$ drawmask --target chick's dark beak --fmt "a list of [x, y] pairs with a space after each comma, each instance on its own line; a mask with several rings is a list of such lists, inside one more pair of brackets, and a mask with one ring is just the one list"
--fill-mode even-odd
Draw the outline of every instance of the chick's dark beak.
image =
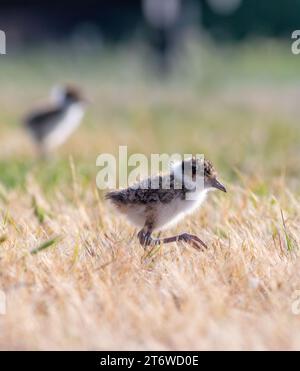
[[213, 179], [212, 183], [212, 187], [222, 191], [226, 193], [227, 191], [224, 185], [220, 183], [217, 179]]

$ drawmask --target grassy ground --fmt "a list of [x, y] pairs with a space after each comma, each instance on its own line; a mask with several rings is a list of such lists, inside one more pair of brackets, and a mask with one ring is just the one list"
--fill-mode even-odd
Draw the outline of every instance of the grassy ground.
[[[300, 136], [299, 121], [299, 59], [291, 54], [288, 46], [269, 43], [217, 50], [190, 45], [188, 56], [180, 63], [170, 79], [162, 81], [143, 69], [132, 45], [125, 50], [95, 52], [91, 50], [62, 49], [48, 50], [1, 58], [0, 175], [0, 289], [7, 294], [7, 314], [0, 316], [0, 348], [6, 349], [233, 349], [300, 349], [300, 317], [292, 313], [293, 295], [300, 288], [299, 233], [300, 211], [299, 174]], [[135, 239], [135, 230], [116, 214], [103, 200], [103, 194], [96, 189], [96, 156], [105, 152], [117, 154], [119, 145], [127, 145], [130, 153], [203, 153], [213, 161], [229, 191], [226, 195], [212, 194], [202, 209], [169, 232], [192, 231], [209, 244], [208, 252], [200, 253], [183, 244], [163, 246], [146, 254]], [[51, 85], [60, 81], [74, 81], [79, 83], [94, 102], [80, 128], [49, 162], [43, 163], [36, 160], [34, 150], [19, 125], [20, 117], [41, 97], [45, 96]]]

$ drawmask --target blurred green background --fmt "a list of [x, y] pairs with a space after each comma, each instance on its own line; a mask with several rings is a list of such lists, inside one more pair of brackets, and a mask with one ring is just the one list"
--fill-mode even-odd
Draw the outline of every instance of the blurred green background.
[[[114, 1], [58, 4], [30, 2], [27, 7], [4, 1], [0, 8], [0, 28], [7, 33], [7, 55], [0, 55], [0, 182], [5, 189], [25, 188], [28, 177], [35, 177], [43, 189], [50, 192], [63, 189], [72, 181], [70, 158], [74, 162], [79, 180], [84, 186], [94, 185], [97, 171], [95, 163], [98, 155], [105, 152], [117, 154], [119, 145], [127, 145], [129, 153], [203, 153], [214, 162], [225, 181], [246, 184], [259, 194], [267, 193], [283, 181], [295, 192], [299, 192], [300, 127], [298, 123], [300, 90], [300, 57], [291, 52], [291, 32], [300, 27], [300, 1], [245, 1], [240, 0], [182, 1], [175, 0], [157, 1]], [[38, 161], [32, 145], [22, 127], [22, 116], [42, 100], [47, 98], [52, 85], [66, 82], [76, 83], [92, 101], [81, 127], [55, 154], [54, 158], [47, 162]]]

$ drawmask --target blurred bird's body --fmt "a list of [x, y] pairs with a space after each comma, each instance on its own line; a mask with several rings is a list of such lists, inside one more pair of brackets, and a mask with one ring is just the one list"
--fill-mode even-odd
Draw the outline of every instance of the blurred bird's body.
[[55, 91], [54, 102], [52, 105], [34, 111], [29, 114], [25, 120], [25, 125], [35, 142], [41, 155], [46, 155], [53, 151], [57, 147], [64, 143], [67, 139], [76, 129], [79, 126], [84, 114], [85, 108], [85, 102], [78, 90], [72, 87], [64, 87]]
[[[161, 243], [166, 243], [178, 241], [183, 241], [191, 243], [196, 248], [206, 247], [206, 245], [196, 236], [185, 233], [179, 235], [161, 239], [151, 237], [153, 231], [164, 229], [180, 220], [197, 209], [205, 199], [207, 194], [210, 190], [217, 189], [226, 192], [225, 188], [217, 179], [217, 175], [213, 167], [209, 161], [205, 160], [202, 164], [194, 158], [175, 164], [171, 168], [170, 174], [149, 178], [134, 186], [120, 191], [109, 192], [106, 196], [115, 205], [119, 212], [125, 215], [129, 221], [141, 228], [142, 228], [138, 235], [140, 242], [143, 246], [155, 245]], [[156, 187], [152, 188], [152, 184], [156, 184]], [[190, 173], [186, 170], [190, 167]], [[202, 172], [203, 176], [198, 177]]]

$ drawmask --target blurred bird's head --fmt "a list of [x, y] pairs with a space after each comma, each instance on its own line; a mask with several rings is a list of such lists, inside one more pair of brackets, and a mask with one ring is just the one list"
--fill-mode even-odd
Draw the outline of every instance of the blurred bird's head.
[[84, 104], [88, 103], [87, 99], [83, 96], [81, 92], [77, 87], [70, 85], [67, 85], [63, 86], [58, 86], [54, 87], [51, 94], [56, 103], [68, 106], [74, 104]]

